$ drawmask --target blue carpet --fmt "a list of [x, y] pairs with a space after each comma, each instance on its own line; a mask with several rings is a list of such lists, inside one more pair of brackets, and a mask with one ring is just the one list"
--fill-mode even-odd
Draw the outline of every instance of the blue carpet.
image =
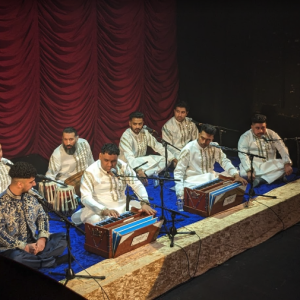
[[[84, 248], [85, 239], [84, 235], [74, 228], [70, 228], [71, 250], [72, 254], [76, 260], [72, 264], [72, 268], [75, 273], [79, 272], [105, 259], [104, 258], [95, 254], [87, 252]], [[163, 188], [164, 205], [170, 209], [176, 210], [176, 198], [175, 191], [169, 189], [174, 186], [174, 182], [169, 181], [165, 181]], [[146, 188], [149, 196], [155, 200], [150, 201], [152, 204], [161, 205], [160, 193], [161, 189], [160, 187], [154, 188], [152, 180], [149, 180], [149, 184]], [[67, 264], [62, 264], [53, 269], [46, 268], [40, 269], [41, 272], [59, 281], [66, 277], [63, 275], [53, 275], [48, 272], [55, 272], [65, 274], [65, 269], [67, 268]], [[203, 217], [185, 212], [182, 212], [190, 217], [189, 218], [185, 218], [181, 221], [176, 222], [175, 227], [179, 228], [203, 219]], [[273, 189], [285, 184], [279, 180], [269, 185], [265, 184], [254, 189], [256, 194], [263, 194]], [[60, 222], [61, 221], [50, 220], [50, 229], [52, 233], [57, 232], [65, 231], [64, 223]], [[289, 181], [297, 180], [300, 176], [293, 174], [288, 177]], [[235, 157], [231, 159], [235, 166], [239, 166], [239, 159]], [[215, 168], [216, 172], [221, 172], [222, 168], [216, 163]], [[165, 216], [167, 220], [171, 220], [170, 214], [165, 210]], [[156, 208], [158, 217], [161, 216], [161, 208]], [[248, 201], [248, 196], [244, 196], [244, 201]], [[249, 183], [246, 190], [246, 194], [249, 190]], [[167, 223], [167, 227], [171, 227], [171, 223]], [[79, 227], [84, 230], [84, 226], [83, 225]], [[174, 175], [170, 172], [171, 177]], [[293, 172], [297, 172], [295, 168]], [[179, 216], [178, 219], [183, 217]], [[99, 274], [102, 275], [106, 274]]]

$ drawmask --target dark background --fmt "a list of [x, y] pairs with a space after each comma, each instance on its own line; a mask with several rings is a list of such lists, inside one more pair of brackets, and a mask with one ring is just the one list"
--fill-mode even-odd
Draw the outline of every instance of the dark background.
[[[276, 131], [283, 138], [300, 136], [300, 102], [299, 98], [300, 78], [300, 20], [299, 5], [287, 3], [267, 3], [223, 2], [211, 1], [207, 3], [198, 3], [177, 0], [177, 26], [179, 81], [179, 98], [191, 104], [190, 116], [200, 122], [205, 122], [233, 129], [240, 130], [240, 134], [228, 131], [222, 136], [223, 146], [236, 147], [240, 135], [250, 128], [252, 113], [259, 112], [268, 116], [267, 124], [269, 128]], [[297, 160], [295, 141], [286, 141], [295, 165]], [[231, 155], [235, 153], [226, 153]]]

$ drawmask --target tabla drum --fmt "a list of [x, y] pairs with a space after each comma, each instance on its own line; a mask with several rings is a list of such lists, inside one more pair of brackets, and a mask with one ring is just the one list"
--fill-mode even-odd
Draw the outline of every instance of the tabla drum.
[[52, 209], [55, 201], [56, 193], [57, 186], [56, 183], [52, 182], [39, 182], [39, 186], [38, 188], [39, 192], [47, 201], [50, 205], [50, 206]]
[[74, 186], [76, 195], [81, 198], [80, 187], [81, 178], [84, 172], [85, 171], [81, 171], [73, 175], [66, 179], [64, 183], [68, 185]]
[[57, 186], [57, 187], [53, 209], [61, 213], [66, 216], [71, 216], [75, 211], [78, 205], [75, 192], [74, 187], [70, 185], [67, 186], [69, 187]]

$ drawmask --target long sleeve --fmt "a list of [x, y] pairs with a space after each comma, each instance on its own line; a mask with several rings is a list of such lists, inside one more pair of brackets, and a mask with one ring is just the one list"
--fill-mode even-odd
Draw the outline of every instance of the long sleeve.
[[105, 209], [105, 206], [93, 199], [94, 185], [94, 179], [93, 174], [87, 171], [85, 171], [82, 177], [81, 181], [81, 185], [80, 189], [81, 193], [81, 199], [82, 203], [95, 213], [95, 214], [100, 215], [101, 211]]
[[184, 180], [186, 173], [187, 166], [189, 165], [190, 155], [190, 149], [186, 148], [185, 148], [181, 151], [177, 165], [174, 171], [174, 178], [179, 180], [181, 181], [176, 181], [175, 189], [176, 191], [176, 195], [179, 197], [183, 197], [184, 191]]
[[[172, 131], [168, 130], [167, 125], [166, 123], [162, 128], [162, 138], [167, 142], [176, 147], [173, 137]], [[179, 155], [180, 151], [179, 151], [173, 147], [168, 145], [168, 149], [172, 154], [175, 158], [176, 157]]]
[[[238, 150], [244, 152], [248, 153], [249, 151], [249, 147], [250, 143], [249, 138], [249, 134], [243, 134], [240, 138], [238, 144]], [[250, 170], [250, 160], [248, 156], [249, 155], [244, 154], [239, 152], [238, 155], [240, 159], [241, 163], [243, 167], [246, 171]]]
[[61, 159], [59, 151], [55, 150], [51, 156], [49, 162], [48, 171], [46, 172], [46, 176], [54, 180], [55, 180], [57, 175], [60, 172], [61, 168]]
[[124, 156], [125, 160], [126, 161], [127, 161], [130, 166], [132, 166], [136, 157], [136, 154], [132, 146], [132, 141], [129, 140], [130, 138], [129, 134], [126, 131], [122, 136], [120, 140], [119, 147]]
[[221, 149], [216, 149], [215, 155], [215, 159], [221, 166], [224, 170], [232, 176], [233, 176], [239, 173], [238, 172], [232, 164], [230, 160], [229, 160]]
[[292, 162], [290, 158], [288, 150], [284, 143], [281, 139], [279, 135], [275, 132], [272, 132], [270, 136], [271, 136], [272, 139], [278, 139], [278, 141], [274, 142], [272, 142], [280, 154], [284, 164], [288, 164], [286, 163], [292, 164]]

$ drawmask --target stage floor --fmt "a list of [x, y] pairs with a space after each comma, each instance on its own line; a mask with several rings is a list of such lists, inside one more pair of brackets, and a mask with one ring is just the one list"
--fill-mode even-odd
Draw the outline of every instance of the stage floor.
[[[170, 240], [165, 236], [160, 238], [154, 243], [142, 247], [114, 259], [107, 259], [92, 266], [86, 270], [92, 275], [105, 275], [106, 279], [99, 282], [109, 299], [153, 299], [182, 283], [186, 282], [192, 277], [201, 275], [210, 269], [223, 263], [232, 257], [269, 239], [277, 233], [299, 222], [300, 218], [300, 179], [273, 190], [267, 194], [276, 195], [277, 199], [258, 197], [246, 208], [242, 205], [222, 213], [186, 226], [178, 231], [196, 231], [196, 235], [175, 235], [175, 246], [170, 248]], [[67, 286], [87, 299], [105, 299], [98, 283], [91, 279], [72, 279]], [[86, 275], [84, 271], [77, 274]]]

